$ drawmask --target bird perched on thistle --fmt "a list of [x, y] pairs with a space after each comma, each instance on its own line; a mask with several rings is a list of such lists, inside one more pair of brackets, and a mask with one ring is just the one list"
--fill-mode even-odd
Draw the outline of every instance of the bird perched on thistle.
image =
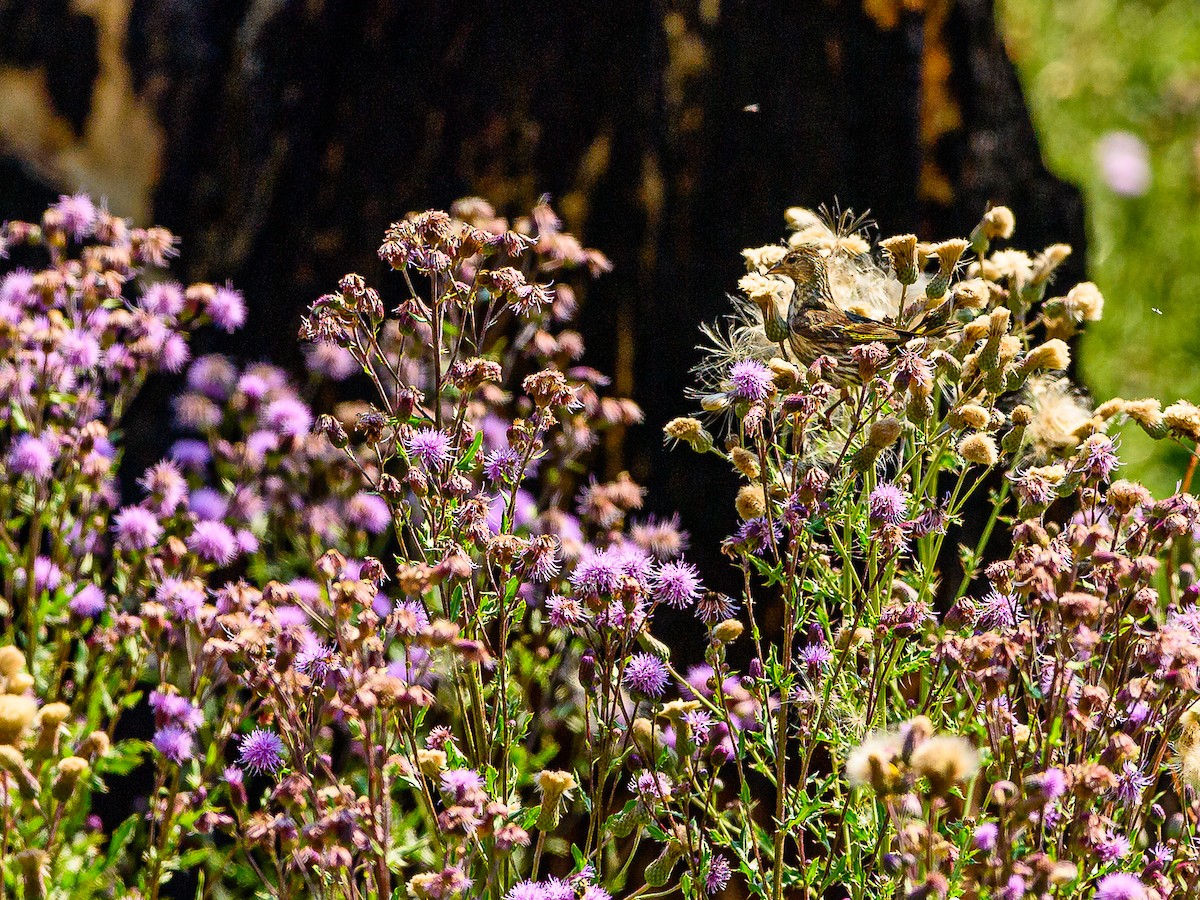
[[787, 308], [787, 321], [764, 310], [764, 330], [771, 341], [787, 345], [797, 362], [810, 366], [820, 355], [836, 360], [836, 368], [823, 376], [840, 387], [862, 384], [859, 366], [850, 352], [857, 346], [873, 343], [881, 344], [890, 352], [916, 338], [937, 336], [945, 330], [952, 307], [949, 301], [938, 302], [937, 308], [925, 310], [906, 328], [844, 310], [835, 303], [821, 246], [814, 243], [797, 245], [766, 273], [786, 276], [795, 284]]

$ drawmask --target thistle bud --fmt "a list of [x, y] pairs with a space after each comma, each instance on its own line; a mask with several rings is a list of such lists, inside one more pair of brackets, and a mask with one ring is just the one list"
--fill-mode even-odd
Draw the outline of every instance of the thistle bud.
[[1011, 210], [1004, 206], [996, 206], [986, 212], [983, 217], [970, 236], [972, 247], [979, 256], [986, 252], [992, 240], [1011, 238], [1015, 228], [1015, 218]]
[[0, 650], [0, 677], [7, 678], [24, 670], [25, 666], [25, 656], [16, 646], [2, 646]]
[[343, 450], [350, 442], [346, 430], [339, 421], [329, 414], [322, 414], [318, 419], [315, 431], [320, 434], [324, 434], [333, 446]]
[[970, 243], [961, 239], [951, 239], [935, 245], [931, 248], [930, 254], [937, 257], [939, 265], [939, 271], [929, 282], [926, 287], [926, 296], [932, 299], [939, 299], [944, 296], [948, 288], [955, 269], [964, 252], [968, 249]]
[[979, 430], [986, 428], [990, 422], [990, 415], [987, 409], [977, 404], [966, 404], [951, 411], [949, 418], [951, 422], [955, 427]]
[[664, 432], [667, 438], [688, 443], [696, 452], [705, 453], [712, 449], [713, 443], [712, 435], [706, 431], [698, 420], [690, 417], [680, 417], [668, 422], [664, 428]]
[[38, 729], [37, 749], [44, 754], [52, 755], [56, 752], [59, 729], [70, 713], [70, 707], [63, 703], [51, 703], [42, 708], [38, 714], [36, 722]]
[[542, 794], [542, 800], [536, 827], [543, 832], [553, 831], [558, 826], [565, 799], [576, 786], [576, 781], [573, 773], [557, 770], [544, 770], [536, 776], [535, 781]]
[[749, 520], [763, 516], [766, 511], [766, 500], [762, 487], [758, 485], [745, 485], [739, 491], [736, 498], [736, 508], [739, 515], [743, 520]]
[[60, 802], [64, 802], [70, 798], [80, 780], [87, 777], [90, 770], [89, 764], [86, 760], [76, 756], [70, 756], [61, 760], [56, 768], [52, 789], [53, 796]]
[[915, 235], [907, 234], [889, 238], [881, 242], [881, 245], [888, 254], [896, 277], [901, 284], [908, 286], [914, 284], [919, 276], [916, 251], [917, 245], [917, 239]]
[[447, 765], [447, 755], [443, 750], [417, 749], [417, 761], [418, 767], [422, 774], [429, 778], [437, 778]]
[[44, 900], [47, 896], [46, 877], [48, 873], [49, 854], [45, 851], [40, 849], [26, 849], [15, 855], [15, 859], [18, 868], [21, 872], [24, 886], [24, 895], [27, 900]]
[[994, 440], [989, 434], [977, 432], [966, 436], [960, 442], [958, 446], [958, 452], [967, 462], [988, 467], [995, 465], [1000, 457]]
[[1034, 270], [1030, 281], [1030, 285], [1042, 285], [1049, 281], [1055, 270], [1070, 256], [1072, 249], [1069, 245], [1060, 243], [1049, 246], [1040, 254], [1034, 262]]
[[106, 732], [97, 730], [89, 734], [80, 745], [79, 750], [80, 755], [93, 761], [106, 755], [110, 746], [110, 740]]
[[666, 884], [674, 868], [684, 852], [684, 841], [677, 836], [670, 839], [664, 847], [659, 856], [646, 867], [644, 875], [646, 885], [650, 887], [661, 887]]
[[1156, 398], [1147, 398], [1139, 400], [1123, 402], [1122, 411], [1137, 423], [1151, 438], [1158, 440], [1167, 436], [1167, 427], [1165, 418], [1162, 412], [1161, 404]]
[[727, 645], [734, 642], [740, 637], [744, 630], [743, 624], [739, 621], [735, 619], [729, 619], [721, 622], [714, 627], [713, 632], [713, 640], [723, 645]]
[[32, 722], [37, 712], [37, 704], [33, 697], [14, 694], [2, 694], [0, 698], [0, 744], [16, 745]]
[[1070, 362], [1070, 354], [1066, 343], [1060, 339], [1054, 338], [1030, 350], [1020, 365], [1020, 372], [1025, 375], [1038, 370], [1061, 370], [1067, 368]]
[[734, 446], [730, 452], [731, 460], [738, 471], [750, 481], [755, 481], [759, 478], [760, 470], [758, 458], [756, 454], [740, 446]]

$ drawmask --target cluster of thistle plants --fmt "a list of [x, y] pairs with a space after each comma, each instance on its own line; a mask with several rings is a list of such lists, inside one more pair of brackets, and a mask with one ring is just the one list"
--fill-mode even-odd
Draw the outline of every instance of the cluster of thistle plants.
[[[242, 326], [246, 302], [231, 286], [175, 284], [165, 270], [176, 240], [162, 229], [134, 229], [81, 196], [63, 198], [37, 222], [3, 225], [0, 288], [0, 898], [177, 896], [581, 900], [621, 897], [1085, 897], [1138, 900], [1184, 896], [1200, 873], [1200, 584], [1192, 558], [1200, 511], [1185, 472], [1177, 495], [1159, 500], [1119, 475], [1119, 428], [1196, 446], [1200, 408], [1115, 399], [1094, 408], [1067, 378], [1068, 340], [1103, 311], [1101, 294], [1088, 283], [1055, 297], [1050, 284], [1069, 248], [996, 249], [1014, 230], [1010, 211], [992, 208], [969, 238], [927, 245], [908, 234], [873, 243], [858, 223], [789, 209], [789, 242], [744, 251], [748, 269], [730, 319], [714, 329], [693, 390], [701, 411], [666, 425], [667, 438], [729, 462], [740, 524], [721, 546], [743, 585], [734, 596], [706, 589], [678, 520], [643, 515], [644, 491], [625, 474], [604, 482], [589, 474], [603, 433], [637, 424], [642, 414], [583, 363], [581, 336], [569, 328], [580, 280], [606, 272], [608, 260], [567, 233], [546, 203], [511, 222], [474, 197], [394, 223], [378, 252], [394, 274], [378, 289], [354, 274], [313, 303], [302, 329], [310, 374], [303, 387], [274, 366], [189, 355], [194, 330]], [[821, 256], [831, 305], [902, 333], [901, 345], [837, 344], [859, 376], [845, 380], [846, 359], [801, 359], [780, 329], [799, 285], [778, 272], [789, 243]], [[120, 421], [144, 379], [161, 370], [182, 375], [168, 456], [121, 490]], [[679, 662], [653, 625], [660, 607], [693, 613], [705, 658]], [[122, 775], [144, 798], [127, 821], [104, 822], [107, 786]], [[309, 402], [321, 380], [343, 380], [369, 397], [320, 412]], [[118, 723], [135, 706], [154, 724], [136, 737]]]

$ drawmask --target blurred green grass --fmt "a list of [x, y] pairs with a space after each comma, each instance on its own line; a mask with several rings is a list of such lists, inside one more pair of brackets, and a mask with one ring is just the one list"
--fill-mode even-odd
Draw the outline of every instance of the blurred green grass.
[[[1086, 198], [1089, 240], [1088, 270], [1107, 300], [1103, 320], [1092, 327], [1079, 346], [1080, 375], [1097, 403], [1114, 396], [1131, 399], [1154, 395], [1167, 404], [1182, 397], [1200, 403], [1200, 0], [999, 0], [999, 15], [1009, 52], [1020, 71], [1048, 167], [1059, 176], [1080, 186]], [[1121, 438], [1125, 477], [1141, 478], [1158, 496], [1171, 491], [1187, 466], [1187, 452], [1172, 443], [1150, 441], [1134, 426], [1125, 427]], [[1142, 139], [1149, 151], [1151, 183], [1141, 196], [1121, 196], [1105, 178], [1098, 162], [1098, 141], [1110, 132], [1128, 132]]]

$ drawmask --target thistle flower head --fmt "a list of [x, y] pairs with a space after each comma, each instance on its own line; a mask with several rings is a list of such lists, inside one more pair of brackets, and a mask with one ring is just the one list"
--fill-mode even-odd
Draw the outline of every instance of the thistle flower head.
[[279, 736], [273, 731], [259, 728], [252, 731], [240, 741], [239, 764], [244, 768], [256, 773], [274, 775], [281, 769], [284, 763], [284, 745]]
[[631, 657], [625, 667], [623, 681], [626, 687], [632, 691], [653, 698], [661, 697], [666, 687], [669, 677], [665, 666], [661, 660], [649, 653], [638, 653]]

